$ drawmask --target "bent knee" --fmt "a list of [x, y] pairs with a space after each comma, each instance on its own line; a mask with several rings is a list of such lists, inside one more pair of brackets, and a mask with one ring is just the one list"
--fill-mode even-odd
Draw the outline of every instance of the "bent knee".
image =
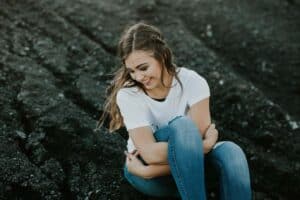
[[227, 153], [231, 152], [229, 153], [236, 154], [244, 154], [244, 153], [240, 146], [235, 143], [231, 141], [225, 141], [218, 147], [216, 148], [220, 148], [223, 150], [221, 151], [226, 151]]
[[196, 125], [192, 120], [192, 119], [186, 116], [180, 116], [176, 117], [167, 124], [172, 128], [178, 129], [181, 130], [198, 130], [197, 126]]
[[218, 151], [221, 155], [218, 156], [220, 161], [222, 162], [222, 165], [224, 165], [229, 168], [239, 168], [245, 166], [243, 165], [247, 165], [246, 157], [243, 150], [242, 150], [240, 146], [233, 142], [229, 141], [225, 141], [224, 143], [217, 147]]

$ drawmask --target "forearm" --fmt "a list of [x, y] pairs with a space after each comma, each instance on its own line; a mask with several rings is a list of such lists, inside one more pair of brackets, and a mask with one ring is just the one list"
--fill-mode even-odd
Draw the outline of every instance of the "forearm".
[[[139, 150], [140, 152], [140, 154], [145, 162], [150, 165], [155, 165], [160, 164], [160, 165], [164, 164], [168, 164], [167, 156], [168, 152], [168, 143], [166, 142], [156, 142], [144, 146], [143, 148]], [[214, 138], [204, 138], [203, 141], [203, 150], [204, 154], [205, 154], [211, 151], [211, 150], [216, 143], [216, 139]], [[201, 135], [203, 138], [202, 134]]]
[[145, 162], [150, 165], [155, 165], [160, 164], [160, 165], [169, 163], [168, 162], [167, 158], [168, 150], [168, 143], [166, 142], [155, 142], [157, 143], [152, 143], [139, 150], [140, 152], [140, 154]]
[[[142, 177], [148, 179], [157, 177], [161, 176], [168, 175], [171, 173], [170, 170], [170, 168], [168, 164], [150, 164], [148, 165], [143, 167], [139, 174]], [[205, 154], [209, 152], [212, 149], [216, 142], [213, 141], [208, 139], [204, 139], [203, 142], [203, 150]]]
[[143, 170], [141, 170], [142, 177], [146, 179], [149, 179], [161, 176], [163, 176], [171, 174], [169, 165], [165, 164], [166, 165], [151, 165], [145, 166]]
[[[141, 155], [145, 162], [150, 165], [159, 165], [168, 164], [167, 156], [168, 150], [168, 143], [166, 142], [158, 142], [147, 145], [145, 148], [141, 149]], [[210, 152], [214, 145], [217, 142], [209, 139], [203, 139], [203, 150], [204, 154]]]

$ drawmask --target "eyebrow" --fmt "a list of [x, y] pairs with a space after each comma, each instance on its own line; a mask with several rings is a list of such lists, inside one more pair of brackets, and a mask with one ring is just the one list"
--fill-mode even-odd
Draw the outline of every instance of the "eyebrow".
[[[134, 68], [138, 69], [142, 67], [144, 65], [148, 63], [143, 63], [138, 65]], [[127, 70], [132, 71], [133, 71], [131, 68], [127, 67], [126, 66]]]

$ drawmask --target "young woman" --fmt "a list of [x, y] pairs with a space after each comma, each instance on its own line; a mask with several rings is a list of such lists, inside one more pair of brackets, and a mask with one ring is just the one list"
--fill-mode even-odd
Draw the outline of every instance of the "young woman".
[[161, 197], [179, 197], [191, 200], [202, 200], [206, 198], [204, 175], [204, 157], [210, 161], [219, 173], [220, 179], [220, 199], [237, 200], [246, 200], [251, 199], [250, 177], [247, 162], [244, 154], [239, 146], [232, 142], [226, 141], [217, 143], [218, 132], [211, 120], [209, 105], [210, 90], [206, 80], [194, 71], [183, 67], [176, 67], [172, 60], [172, 54], [161, 33], [156, 27], [142, 23], [138, 23], [125, 30], [119, 42], [119, 55], [123, 64], [117, 72], [110, 88], [105, 110], [111, 119], [109, 127], [111, 132], [125, 126], [129, 134], [124, 171], [125, 177], [131, 185], [144, 194]]

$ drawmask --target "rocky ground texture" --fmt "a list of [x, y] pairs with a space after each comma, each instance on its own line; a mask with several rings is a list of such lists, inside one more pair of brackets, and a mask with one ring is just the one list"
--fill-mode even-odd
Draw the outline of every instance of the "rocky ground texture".
[[[121, 32], [126, 25], [143, 20], [159, 27], [163, 32], [175, 55], [177, 65], [191, 68], [206, 78], [211, 88], [211, 102], [212, 116], [218, 127], [222, 140], [228, 139], [237, 143], [244, 149], [249, 162], [253, 192], [253, 199], [300, 199], [300, 193], [300, 69], [300, 0], [263, 0], [259, 1], [217, 0], [164, 1], [152, 0], [145, 1], [131, 0], [39, 0], [1, 0], [0, 5], [0, 182], [0, 199], [44, 199], [48, 200], [65, 199], [156, 199], [141, 194], [132, 188], [124, 179], [122, 174], [123, 152], [127, 143], [119, 133], [109, 135], [104, 128], [99, 131], [94, 131], [105, 97], [105, 90], [111, 79], [111, 75], [119, 65], [116, 55], [116, 45]], [[208, 195], [210, 199], [217, 199], [218, 193], [217, 188], [212, 188]]]

